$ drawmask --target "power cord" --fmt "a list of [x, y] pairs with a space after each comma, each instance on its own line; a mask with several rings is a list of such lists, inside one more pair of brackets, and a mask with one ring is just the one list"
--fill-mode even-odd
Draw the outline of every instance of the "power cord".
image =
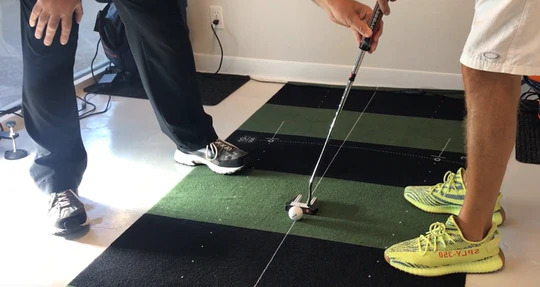
[[212, 21], [211, 28], [218, 42], [220, 49], [221, 53], [220, 62], [219, 66], [217, 70], [214, 74], [214, 75], [218, 74], [222, 66], [223, 58], [224, 57], [223, 48], [220, 40], [218, 36], [214, 27], [218, 25], [219, 23], [219, 19], [215, 19]]
[[[86, 109], [87, 105], [92, 106], [91, 110], [85, 112], [79, 115], [79, 120], [92, 116], [106, 113], [110, 109], [112, 96], [110, 93], [108, 96], [108, 100], [106, 106], [103, 111], [97, 112], [93, 112], [97, 109], [96, 105], [88, 100], [88, 95], [92, 94], [96, 95], [97, 91], [93, 93], [86, 93], [83, 98], [76, 96], [82, 103], [81, 107], [78, 111], [79, 113]], [[94, 56], [91, 62], [91, 73], [95, 83], [99, 82], [98, 81], [95, 75], [95, 72], [93, 66], [98, 54], [99, 49], [99, 45], [102, 41], [101, 36], [97, 42]], [[111, 63], [109, 63], [109, 70], [111, 67]]]
[[93, 79], [96, 83], [98, 82], [94, 72], [93, 66], [98, 53], [99, 48], [99, 44], [100, 44], [102, 40], [101, 37], [100, 37], [97, 42], [96, 47], [95, 53], [93, 58], [91, 62], [91, 72]]
[[82, 98], [81, 98], [77, 96], [77, 98], [83, 102], [83, 108], [79, 109], [79, 113], [80, 112], [85, 109], [86, 104], [92, 106], [92, 109], [84, 113], [79, 115], [79, 119], [83, 119], [92, 116], [106, 113], [110, 108], [111, 106], [111, 100], [112, 96], [110, 94], [106, 105], [106, 106], [102, 111], [98, 112], [93, 112], [97, 109], [96, 105], [89, 101], [88, 101], [87, 97], [91, 94], [94, 94], [92, 93], [86, 93], [84, 97]]

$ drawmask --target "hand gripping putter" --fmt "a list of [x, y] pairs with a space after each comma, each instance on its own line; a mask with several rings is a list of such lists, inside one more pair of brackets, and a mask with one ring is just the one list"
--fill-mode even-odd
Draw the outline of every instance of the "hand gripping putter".
[[[317, 214], [319, 208], [317, 200], [317, 197], [313, 197], [313, 182], [322, 159], [324, 155], [333, 130], [334, 125], [338, 118], [342, 110], [363, 59], [366, 52], [370, 50], [372, 42], [372, 37], [368, 38], [364, 38], [359, 47], [360, 50], [357, 57], [338, 107], [334, 118], [332, 122], [325, 142], [320, 155], [316, 164], [312, 175], [309, 181], [308, 192], [308, 199], [306, 203], [301, 203], [302, 194], [300, 194], [290, 201], [286, 206], [285, 210], [288, 211], [291, 207], [296, 206], [300, 207], [303, 211], [304, 214], [313, 215]], [[380, 9], [378, 2], [374, 7], [372, 17], [369, 23], [371, 30], [375, 32], [375, 29], [379, 23], [383, 13]]]

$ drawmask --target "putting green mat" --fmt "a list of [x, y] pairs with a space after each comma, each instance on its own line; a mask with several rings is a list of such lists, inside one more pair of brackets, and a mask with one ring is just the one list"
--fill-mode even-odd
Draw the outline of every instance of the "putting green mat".
[[197, 167], [172, 190], [123, 234], [91, 264], [70, 283], [74, 286], [464, 286], [466, 275], [458, 274], [434, 278], [426, 278], [409, 275], [391, 268], [383, 259], [384, 247], [425, 233], [433, 221], [446, 221], [446, 215], [424, 213], [403, 199], [403, 188], [408, 185], [439, 183], [446, 171], [465, 166], [462, 123], [464, 112], [463, 96], [458, 93], [447, 95], [434, 93], [416, 94], [393, 91], [353, 90], [339, 120], [314, 185], [320, 208], [319, 214], [292, 223], [285, 211], [285, 204], [299, 194], [307, 197], [308, 181], [319, 155], [342, 92], [342, 88], [287, 84], [229, 137], [228, 141], [249, 152], [252, 158], [252, 166], [240, 174], [229, 176], [216, 175], [205, 167]]

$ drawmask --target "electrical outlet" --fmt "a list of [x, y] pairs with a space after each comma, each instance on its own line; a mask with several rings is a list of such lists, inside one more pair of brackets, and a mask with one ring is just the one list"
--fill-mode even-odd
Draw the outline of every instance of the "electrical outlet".
[[219, 21], [218, 25], [214, 25], [215, 29], [224, 29], [224, 22], [222, 8], [221, 6], [210, 6], [211, 17], [211, 21], [213, 21], [217, 19]]

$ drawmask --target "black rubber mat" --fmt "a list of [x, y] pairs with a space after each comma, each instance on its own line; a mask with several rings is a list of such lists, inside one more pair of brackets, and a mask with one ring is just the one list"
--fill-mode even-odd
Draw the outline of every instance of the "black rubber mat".
[[[250, 76], [236, 75], [220, 74], [202, 73], [198, 73], [198, 78], [200, 85], [203, 105], [208, 106], [213, 106], [218, 104], [250, 80]], [[117, 82], [110, 88], [101, 89], [96, 93], [105, 94], [109, 94], [113, 96], [125, 97], [143, 99], [148, 99], [146, 93], [140, 80], [121, 80]]]
[[[300, 287], [315, 286], [396, 286], [435, 287], [465, 286], [465, 276], [461, 274], [430, 278], [409, 275], [395, 269], [384, 262], [382, 249], [374, 248], [289, 235], [281, 247], [282, 251], [274, 255], [276, 248], [284, 239], [284, 235], [280, 233], [215, 224], [145, 214], [108, 248], [84, 271], [77, 276], [68, 286], [76, 287], [129, 286], [233, 286], [237, 287], [266, 286], [296, 286]], [[268, 264], [271, 257], [273, 264]]]
[[540, 126], [539, 109], [540, 109], [538, 101], [534, 100], [522, 100], [521, 103], [518, 115], [518, 123], [516, 139], [516, 160], [523, 163], [532, 164], [540, 164]]
[[250, 76], [237, 75], [215, 74], [217, 75], [206, 73], [198, 73], [198, 77], [201, 89], [203, 105], [211, 106], [219, 104], [223, 100], [229, 96], [246, 83], [250, 80]]

